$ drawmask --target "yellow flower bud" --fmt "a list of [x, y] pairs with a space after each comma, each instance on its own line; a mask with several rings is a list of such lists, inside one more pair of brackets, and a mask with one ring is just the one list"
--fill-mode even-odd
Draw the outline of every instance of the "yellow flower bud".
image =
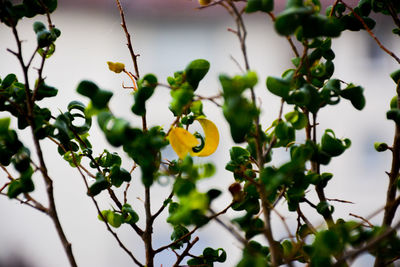
[[125, 65], [124, 64], [119, 62], [114, 62], [116, 63], [108, 61], [107, 63], [110, 70], [116, 73], [120, 73], [121, 72], [125, 69]]

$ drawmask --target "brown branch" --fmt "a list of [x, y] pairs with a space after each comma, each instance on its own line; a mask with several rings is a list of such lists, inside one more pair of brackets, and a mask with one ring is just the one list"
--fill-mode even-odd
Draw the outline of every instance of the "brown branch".
[[146, 267], [153, 267], [154, 265], [154, 258], [155, 252], [152, 246], [152, 242], [153, 222], [151, 212], [151, 200], [150, 202], [151, 197], [150, 192], [151, 194], [150, 187], [146, 186], [145, 189], [145, 205], [146, 223], [146, 227], [144, 232], [142, 236], [142, 238], [145, 244], [146, 260]]
[[116, 0], [117, 5], [120, 13], [121, 21], [121, 26], [123, 29], [125, 33], [127, 41], [127, 46], [129, 50], [134, 66], [135, 72], [137, 79], [140, 77], [139, 72], [137, 61], [138, 54], [135, 54], [132, 46], [131, 37], [126, 24], [125, 17], [123, 9], [119, 0]]
[[193, 241], [189, 243], [188, 244], [186, 248], [182, 253], [183, 254], [179, 255], [177, 260], [173, 266], [174, 267], [178, 267], [180, 262], [187, 256], [188, 256], [188, 254], [191, 248], [199, 241], [199, 237], [195, 237]]
[[366, 219], [361, 216], [351, 213], [349, 213], [349, 216], [352, 216], [361, 220], [369, 225], [369, 227], [373, 228], [375, 226]]
[[[34, 204], [32, 204], [28, 202], [30, 200], [23, 200], [17, 197], [15, 198], [14, 199], [20, 202], [20, 204], [26, 205], [39, 211], [44, 213], [48, 215], [48, 209], [46, 209], [46, 208], [42, 206], [38, 206]], [[0, 191], [0, 195], [9, 197], [8, 196], [6, 193], [3, 193], [1, 192], [3, 188]]]
[[371, 37], [375, 40], [379, 47], [389, 55], [392, 57], [400, 64], [400, 58], [399, 58], [391, 51], [383, 45], [380, 41], [374, 34], [372, 31], [365, 22], [354, 10], [354, 9], [341, 0], [339, 1], [347, 7], [352, 13], [356, 19], [360, 21], [365, 29]]
[[[290, 45], [292, 50], [294, 53], [296, 57], [300, 57], [300, 55], [291, 37], [291, 36], [287, 35], [289, 36], [285, 36]], [[273, 13], [272, 12], [268, 12], [268, 14], [271, 18], [274, 23], [276, 19]]]
[[167, 203], [166, 205], [166, 201], [171, 199], [173, 197], [174, 193], [173, 191], [172, 191], [163, 203], [159, 210], [151, 217], [152, 221], [154, 221], [163, 211], [168, 205]]
[[[111, 228], [105, 217], [103, 215], [96, 200], [93, 196], [90, 196], [96, 208], [98, 214], [102, 219], [102, 220], [106, 226], [107, 230], [111, 233], [116, 240], [119, 245], [129, 256], [138, 266], [144, 267], [144, 265], [139, 262], [134, 256], [131, 251], [127, 249], [118, 236]], [[83, 173], [81, 169], [77, 164], [76, 160], [74, 155], [72, 155], [75, 166], [76, 165], [79, 172], [83, 180], [87, 190], [89, 190], [89, 186], [85, 176]]]
[[53, 182], [51, 178], [49, 177], [46, 164], [45, 163], [41, 147], [39, 140], [36, 136], [35, 131], [36, 127], [34, 118], [33, 117], [33, 106], [34, 104], [31, 97], [28, 74], [28, 69], [23, 59], [22, 54], [22, 49], [21, 42], [19, 38], [17, 30], [15, 25], [13, 25], [12, 30], [16, 40], [18, 49], [17, 57], [23, 71], [25, 84], [26, 102], [28, 112], [27, 116], [27, 120], [30, 127], [34, 145], [39, 161], [39, 168], [43, 178], [46, 185], [46, 190], [48, 198], [49, 205], [47, 214], [50, 216], [54, 224], [59, 237], [63, 245], [64, 249], [66, 253], [71, 266], [76, 267], [77, 265], [75, 258], [73, 254], [71, 244], [66, 237], [63, 229], [60, 222], [56, 208], [54, 196]]
[[[177, 244], [191, 235], [200, 228], [200, 226], [196, 226], [190, 231], [176, 240], [170, 243], [155, 250], [154, 251], [154, 255], [163, 251], [164, 250], [169, 248]], [[223, 210], [217, 213], [215, 213], [207, 219], [210, 220], [214, 219], [223, 214], [234, 204], [232, 203], [231, 203]]]
[[400, 226], [400, 221], [393, 227], [388, 229], [382, 234], [372, 239], [363, 246], [357, 249], [348, 252], [337, 260], [337, 262], [332, 266], [342, 266], [342, 263], [349, 259], [354, 259], [359, 255], [363, 253], [371, 248], [375, 247], [378, 243], [382, 241], [386, 238], [392, 234], [396, 232], [396, 231]]

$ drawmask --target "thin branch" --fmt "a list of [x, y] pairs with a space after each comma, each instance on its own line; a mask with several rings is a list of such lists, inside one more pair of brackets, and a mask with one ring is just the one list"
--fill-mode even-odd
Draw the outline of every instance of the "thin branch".
[[[196, 226], [190, 231], [189, 232], [178, 239], [170, 243], [155, 250], [154, 251], [154, 255], [163, 251], [164, 250], [169, 248], [177, 244], [191, 235], [200, 228], [200, 226]], [[223, 210], [217, 213], [215, 213], [207, 219], [210, 220], [214, 219], [223, 214], [234, 204], [232, 203], [231, 203]]]
[[365, 29], [371, 37], [375, 40], [379, 47], [389, 55], [392, 57], [400, 64], [400, 58], [399, 58], [391, 51], [383, 45], [380, 41], [374, 34], [372, 31], [365, 22], [354, 10], [354, 9], [341, 0], [339, 1], [347, 7], [352, 13], [356, 19], [360, 21]]
[[348, 252], [339, 259], [337, 261], [333, 266], [342, 266], [341, 264], [347, 260], [350, 259], [354, 259], [359, 255], [363, 253], [371, 248], [375, 247], [378, 243], [382, 241], [386, 238], [392, 234], [396, 232], [396, 231], [400, 226], [400, 221], [393, 227], [388, 229], [382, 234], [374, 238], [358, 249], [353, 250]]
[[188, 254], [191, 248], [199, 241], [199, 237], [195, 237], [193, 241], [189, 243], [188, 244], [186, 248], [182, 253], [183, 254], [179, 255], [177, 260], [173, 266], [175, 267], [179, 266], [180, 262], [187, 256], [188, 256]]
[[[20, 202], [20, 204], [26, 205], [39, 211], [44, 213], [48, 215], [48, 209], [44, 208], [46, 207], [41, 206], [41, 207], [34, 204], [29, 203], [28, 200], [23, 200], [17, 197], [15, 198], [14, 199]], [[8, 196], [6, 193], [2, 193], [0, 189], [0, 195], [9, 197]]]
[[[131, 251], [127, 249], [118, 236], [111, 228], [108, 223], [106, 219], [103, 215], [96, 200], [93, 196], [90, 196], [95, 206], [99, 216], [101, 217], [103, 222], [105, 223], [107, 230], [111, 233], [118, 243], [119, 245], [129, 256], [138, 266], [144, 267], [144, 265], [139, 262], [134, 256]], [[89, 186], [87, 182], [86, 178], [81, 169], [77, 164], [74, 164], [78, 166], [77, 168], [82, 178], [87, 189], [88, 190], [89, 190]], [[72, 155], [74, 163], [76, 163], [76, 160], [74, 155]]]
[[119, 0], [116, 0], [117, 5], [120, 13], [121, 21], [121, 26], [123, 29], [125, 33], [127, 41], [127, 46], [131, 55], [132, 60], [134, 65], [135, 73], [138, 80], [140, 76], [139, 73], [139, 71], [137, 61], [138, 54], [135, 54], [132, 46], [131, 37], [126, 24], [125, 17], [123, 9]]
[[170, 200], [170, 198], [171, 200], [174, 194], [174, 192], [172, 191], [163, 203], [159, 210], [158, 210], [151, 218], [153, 222], [163, 211], [168, 205], [167, 203], [166, 205], [166, 201]]
[[361, 220], [369, 225], [369, 227], [373, 228], [375, 226], [366, 219], [361, 216], [351, 213], [349, 213], [349, 216], [352, 216]]

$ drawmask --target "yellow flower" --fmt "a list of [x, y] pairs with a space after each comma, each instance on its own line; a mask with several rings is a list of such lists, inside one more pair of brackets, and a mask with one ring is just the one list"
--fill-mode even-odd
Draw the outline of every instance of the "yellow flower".
[[107, 63], [110, 70], [116, 73], [120, 73], [121, 72], [125, 69], [125, 65], [124, 64], [119, 62], [114, 62], [116, 63], [108, 61]]
[[213, 122], [207, 119], [203, 118], [199, 118], [195, 120], [197, 120], [202, 127], [205, 135], [204, 147], [200, 151], [196, 152], [193, 151], [193, 148], [199, 145], [198, 139], [192, 134], [186, 130], [182, 128], [176, 127], [172, 128], [169, 134], [169, 140], [172, 147], [177, 154], [182, 160], [188, 153], [192, 156], [196, 156], [203, 157], [208, 156], [215, 152], [218, 146], [219, 142], [219, 133], [217, 128]]

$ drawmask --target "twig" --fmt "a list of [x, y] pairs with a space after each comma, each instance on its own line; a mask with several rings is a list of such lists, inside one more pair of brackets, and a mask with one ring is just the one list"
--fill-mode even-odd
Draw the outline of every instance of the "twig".
[[352, 13], [356, 19], [360, 21], [365, 29], [371, 37], [375, 40], [379, 47], [389, 55], [392, 57], [400, 64], [400, 58], [397, 57], [393, 52], [386, 48], [374, 34], [365, 22], [354, 10], [354, 9], [341, 0], [339, 1], [347, 7]]
[[[154, 251], [154, 255], [161, 252], [166, 249], [170, 248], [172, 246], [177, 244], [191, 235], [200, 228], [200, 226], [196, 226], [190, 231], [176, 240], [170, 243], [155, 250]], [[214, 219], [216, 218], [222, 214], [223, 214], [234, 204], [232, 203], [231, 203], [223, 210], [217, 213], [215, 213], [207, 219], [210, 220]]]
[[171, 199], [173, 197], [174, 193], [173, 191], [172, 191], [163, 203], [159, 210], [153, 215], [152, 216], [152, 221], [154, 221], [162, 212], [168, 205], [167, 203], [166, 205], [166, 201]]
[[188, 244], [186, 248], [182, 253], [183, 254], [179, 255], [177, 260], [173, 266], [175, 267], [179, 266], [179, 264], [187, 255], [188, 257], [188, 254], [191, 248], [199, 241], [199, 237], [195, 237], [193, 241], [189, 243]]
[[33, 106], [34, 104], [31, 97], [28, 74], [28, 69], [26, 65], [22, 56], [22, 49], [21, 42], [19, 38], [17, 30], [15, 25], [13, 25], [12, 30], [17, 44], [18, 50], [17, 57], [23, 71], [25, 84], [26, 103], [27, 111], [28, 109], [27, 120], [30, 127], [34, 145], [39, 161], [39, 168], [42, 174], [42, 176], [46, 185], [46, 190], [49, 204], [48, 213], [47, 213], [51, 218], [54, 224], [59, 237], [63, 245], [64, 249], [66, 253], [71, 266], [76, 267], [77, 265], [75, 258], [73, 254], [71, 244], [66, 237], [63, 229], [59, 220], [54, 197], [53, 182], [49, 176], [39, 140], [36, 136], [35, 131], [36, 127], [34, 118], [33, 117]]
[[350, 201], [338, 199], [334, 199], [326, 198], [327, 199], [325, 200], [338, 202], [350, 204], [355, 204], [355, 203]]
[[[127, 249], [118, 236], [111, 228], [108, 223], [106, 219], [103, 215], [96, 200], [93, 196], [90, 196], [95, 206], [99, 216], [101, 217], [103, 222], [105, 223], [107, 230], [111, 233], [118, 243], [119, 245], [130, 257], [138, 266], [144, 267], [144, 265], [139, 262], [134, 256], [131, 251]], [[78, 166], [77, 168], [82, 178], [87, 189], [88, 190], [89, 190], [89, 186], [87, 182], [86, 178], [81, 169], [77, 164], [74, 164]], [[72, 155], [74, 163], [76, 163], [76, 160], [74, 155]]]
[[[296, 57], [300, 57], [300, 55], [291, 37], [288, 35], [289, 36], [285, 36], [290, 45], [292, 50], [294, 53]], [[268, 12], [268, 14], [271, 18], [274, 23], [276, 19], [273, 13], [272, 12]]]
[[120, 13], [121, 21], [121, 26], [123, 29], [125, 33], [127, 41], [127, 46], [130, 52], [131, 56], [134, 66], [135, 72], [137, 79], [140, 77], [139, 72], [137, 61], [137, 57], [140, 55], [134, 53], [134, 52], [131, 41], [131, 37], [126, 24], [125, 17], [123, 9], [119, 0], [116, 0], [117, 5]]
[[383, 240], [392, 234], [396, 232], [396, 231], [400, 226], [400, 221], [393, 227], [388, 229], [382, 234], [374, 238], [358, 249], [353, 250], [348, 252], [339, 259], [337, 261], [333, 266], [342, 266], [341, 264], [347, 260], [349, 259], [353, 259], [355, 258], [362, 253], [376, 246], [379, 242]]
[[352, 216], [361, 220], [369, 225], [369, 227], [373, 228], [375, 226], [366, 219], [361, 216], [351, 213], [349, 213], [349, 216]]

